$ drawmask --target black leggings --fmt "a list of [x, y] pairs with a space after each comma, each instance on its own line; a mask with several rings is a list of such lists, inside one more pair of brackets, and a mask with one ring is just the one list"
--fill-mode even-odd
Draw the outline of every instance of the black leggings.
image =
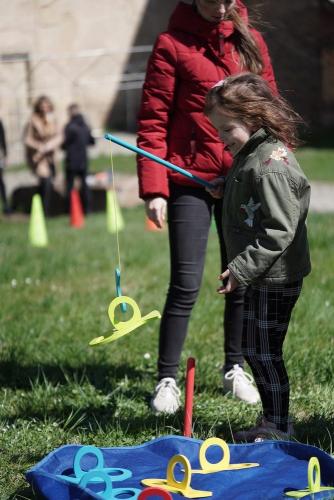
[[66, 170], [66, 188], [67, 202], [67, 206], [68, 212], [70, 207], [70, 194], [72, 189], [74, 185], [74, 181], [76, 177], [79, 177], [81, 181], [81, 199], [84, 211], [87, 214], [90, 210], [90, 192], [87, 183], [86, 179], [87, 175], [87, 170], [79, 171]]
[[7, 200], [5, 184], [4, 184], [2, 172], [2, 170], [4, 169], [0, 168], [0, 194], [2, 202], [2, 208], [5, 213], [9, 211], [8, 201]]
[[[222, 200], [216, 200], [202, 188], [195, 188], [171, 184], [170, 189], [171, 193], [168, 202], [168, 220], [171, 264], [171, 272], [169, 288], [160, 326], [159, 356], [158, 365], [159, 379], [166, 377], [176, 377], [183, 345], [186, 337], [188, 324], [191, 312], [197, 298], [201, 283], [204, 265], [208, 236], [211, 224], [212, 214], [215, 218], [220, 245], [221, 257], [221, 269], [225, 271], [227, 264], [227, 259], [222, 236]], [[226, 295], [224, 323], [225, 341], [225, 370], [232, 368], [234, 364], [243, 365], [243, 357], [241, 351], [244, 299], [245, 288], [239, 286], [233, 293]]]
[[50, 215], [52, 191], [53, 191], [52, 177], [41, 177], [39, 180], [39, 192], [41, 196], [42, 201], [45, 215], [48, 216]]
[[49, 165], [50, 175], [47, 177], [39, 177], [39, 193], [41, 197], [43, 205], [45, 215], [48, 216], [50, 215], [52, 202], [51, 203], [53, 188], [53, 180], [56, 172], [54, 164], [50, 162]]

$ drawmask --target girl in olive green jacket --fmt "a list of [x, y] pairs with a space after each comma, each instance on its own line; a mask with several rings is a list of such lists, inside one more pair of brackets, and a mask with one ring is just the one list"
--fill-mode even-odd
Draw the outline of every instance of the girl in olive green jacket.
[[217, 197], [223, 196], [223, 229], [229, 265], [219, 278], [224, 282], [218, 291], [223, 294], [229, 293], [240, 285], [247, 286], [244, 317], [243, 342], [243, 353], [251, 368], [261, 396], [263, 412], [256, 426], [249, 430], [235, 433], [235, 439], [243, 441], [262, 440], [268, 438], [289, 438], [293, 431], [289, 416], [289, 381], [282, 355], [282, 348], [293, 308], [301, 292], [303, 278], [311, 271], [307, 237], [306, 223], [310, 194], [310, 187], [290, 148], [297, 145], [296, 125], [301, 119], [280, 96], [274, 95], [265, 81], [259, 76], [249, 73], [245, 73], [238, 76], [228, 77], [210, 90], [206, 102], [206, 113], [234, 157], [234, 163], [225, 181], [218, 178], [210, 194]]

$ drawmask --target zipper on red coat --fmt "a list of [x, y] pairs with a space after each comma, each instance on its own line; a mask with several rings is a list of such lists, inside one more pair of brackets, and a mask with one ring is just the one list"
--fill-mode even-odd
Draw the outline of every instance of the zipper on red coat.
[[194, 157], [196, 154], [196, 134], [194, 129], [193, 128], [191, 135], [190, 143], [190, 147], [191, 155]]
[[219, 33], [219, 55], [222, 56], [225, 54], [224, 45], [224, 35], [221, 33]]

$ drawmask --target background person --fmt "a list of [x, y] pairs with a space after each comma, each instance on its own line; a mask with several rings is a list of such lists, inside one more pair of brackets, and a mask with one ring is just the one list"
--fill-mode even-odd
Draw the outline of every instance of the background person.
[[9, 214], [10, 210], [6, 194], [6, 189], [3, 177], [3, 172], [6, 165], [7, 151], [7, 145], [5, 132], [3, 124], [0, 118], [0, 195], [1, 195], [3, 214]]
[[88, 172], [88, 162], [87, 147], [95, 144], [95, 140], [91, 134], [91, 131], [86, 122], [77, 104], [73, 104], [68, 107], [69, 120], [64, 129], [64, 141], [61, 148], [65, 151], [65, 161], [64, 159], [66, 182], [66, 195], [69, 208], [69, 201], [70, 193], [73, 188], [75, 177], [80, 178], [81, 184], [81, 194], [83, 206], [85, 213], [89, 213], [89, 189], [86, 180]]
[[[231, 74], [249, 71], [260, 74], [267, 80], [275, 92], [276, 87], [272, 68], [266, 45], [261, 35], [249, 25], [247, 11], [242, 1], [197, 0], [191, 5], [180, 2], [171, 17], [167, 31], [159, 36], [149, 61], [139, 117], [138, 146], [172, 162], [209, 181], [226, 174], [232, 163], [230, 152], [221, 142], [215, 130], [203, 113], [204, 103], [207, 92], [216, 82]], [[161, 228], [167, 205], [171, 264], [170, 283], [160, 328], [158, 371], [158, 382], [151, 403], [154, 412], [174, 413], [180, 405], [180, 392], [175, 381], [182, 349], [187, 331], [189, 318], [200, 288], [211, 218], [215, 217], [220, 244], [222, 269], [226, 269], [227, 259], [223, 241], [221, 217], [222, 201], [214, 198], [204, 189], [178, 174], [159, 167], [147, 158], [138, 157], [139, 195], [145, 200], [147, 216]], [[256, 403], [260, 398], [252, 382], [252, 377], [244, 372], [241, 344], [244, 289], [239, 287], [226, 297], [224, 321], [225, 347], [225, 363], [223, 373], [223, 383], [225, 391], [231, 391], [238, 398], [250, 403]]]
[[43, 95], [38, 98], [34, 106], [32, 115], [27, 125], [25, 133], [26, 158], [29, 166], [37, 177], [39, 181], [39, 188], [43, 203], [45, 214], [49, 216], [52, 188], [52, 180], [55, 176], [56, 171], [55, 166], [55, 152], [61, 144], [62, 138], [58, 128], [54, 112], [54, 107], [49, 97]]
[[235, 161], [226, 179], [223, 198], [223, 234], [227, 252], [227, 265], [219, 279], [226, 280], [218, 292], [225, 294], [233, 293], [240, 286], [246, 287], [242, 344], [242, 351], [251, 368], [261, 396], [263, 413], [254, 428], [234, 434], [235, 440], [248, 441], [277, 438], [282, 439], [290, 438], [293, 432], [289, 419], [289, 380], [283, 357], [283, 343], [287, 332], [292, 311], [301, 291], [303, 279], [311, 271], [306, 222], [310, 198], [310, 185], [289, 147], [298, 145], [296, 125], [301, 119], [282, 98], [274, 95], [265, 81], [257, 75], [245, 74], [227, 78], [209, 92], [206, 103], [206, 112], [225, 144], [229, 147]]

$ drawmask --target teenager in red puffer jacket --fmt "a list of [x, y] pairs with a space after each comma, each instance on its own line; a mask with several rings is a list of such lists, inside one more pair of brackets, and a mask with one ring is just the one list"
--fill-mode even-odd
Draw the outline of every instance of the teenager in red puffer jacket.
[[[232, 158], [203, 112], [206, 93], [212, 86], [229, 75], [249, 71], [259, 74], [267, 80], [273, 91], [277, 91], [267, 47], [260, 33], [249, 26], [246, 8], [240, 0], [195, 0], [191, 6], [180, 1], [171, 17], [167, 31], [159, 36], [148, 64], [138, 125], [138, 146], [187, 170], [209, 181], [225, 175], [232, 164]], [[222, 238], [221, 216], [222, 202], [184, 176], [166, 169], [143, 157], [138, 157], [139, 195], [145, 200], [147, 214], [160, 228], [163, 223], [167, 206], [171, 259], [171, 276], [166, 303], [161, 323], [158, 368], [158, 383], [151, 404], [155, 412], [173, 413], [178, 409], [180, 392], [175, 381], [181, 353], [186, 334], [191, 311], [197, 297], [202, 277], [207, 241], [212, 215], [215, 217], [220, 244], [222, 269], [226, 268], [226, 254]], [[240, 287], [226, 297], [224, 322], [225, 344], [224, 388], [246, 402], [254, 403], [260, 400], [250, 376], [244, 372], [241, 345], [244, 288]]]

